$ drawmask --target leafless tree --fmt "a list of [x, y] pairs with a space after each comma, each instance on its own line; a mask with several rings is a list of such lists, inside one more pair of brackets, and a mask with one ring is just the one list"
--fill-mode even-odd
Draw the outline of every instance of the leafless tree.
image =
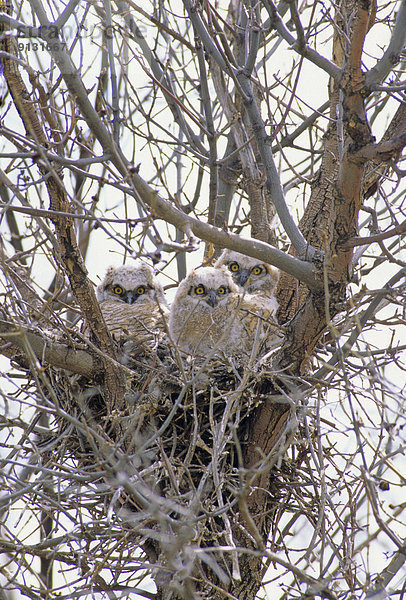
[[[0, 18], [3, 89], [0, 157], [1, 265], [0, 346], [2, 356], [0, 598], [141, 598], [168, 599], [340, 598], [404, 598], [406, 593], [405, 444], [405, 263], [402, 259], [406, 229], [402, 150], [406, 144], [405, 61], [406, 2], [369, 0], [307, 1], [235, 0], [213, 3], [204, 0], [150, 1], [2, 0]], [[154, 266], [169, 295], [191, 266], [212, 261], [225, 246], [279, 267], [282, 273], [278, 289], [283, 344], [266, 357], [254, 356], [244, 366], [232, 360], [186, 361], [168, 344], [123, 361], [122, 349], [107, 331], [93, 290], [110, 254], [117, 265], [140, 257]]]

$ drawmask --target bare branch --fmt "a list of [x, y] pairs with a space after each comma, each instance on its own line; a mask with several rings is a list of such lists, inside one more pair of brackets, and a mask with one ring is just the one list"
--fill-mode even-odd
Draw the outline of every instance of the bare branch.
[[[34, 332], [23, 326], [0, 320], [0, 335], [3, 341], [11, 343], [12, 347], [16, 347], [24, 351], [28, 346], [39, 360], [49, 364], [90, 378], [95, 377], [102, 372], [102, 363], [85, 350], [74, 348], [68, 345], [52, 339], [45, 336], [43, 332], [39, 333]], [[8, 348], [6, 356], [10, 356], [10, 348]]]
[[358, 237], [350, 239], [344, 242], [343, 245], [347, 247], [352, 247], [364, 245], [368, 245], [375, 242], [379, 242], [389, 238], [397, 235], [401, 235], [406, 232], [406, 220], [404, 222], [394, 227], [387, 231], [374, 235], [363, 237]]
[[390, 140], [381, 141], [380, 143], [372, 144], [368, 144], [359, 149], [353, 154], [354, 160], [363, 163], [369, 160], [377, 162], [388, 162], [401, 151], [406, 145], [406, 134], [402, 132], [402, 134]]
[[342, 74], [341, 69], [313, 50], [296, 39], [292, 35], [283, 23], [273, 2], [269, 0], [263, 0], [263, 3], [270, 17], [269, 23], [265, 23], [265, 27], [271, 29], [275, 29], [278, 33], [290, 46], [290, 47], [301, 55], [309, 60], [329, 74], [337, 83], [340, 81]]
[[306, 241], [292, 217], [287, 206], [281, 185], [280, 180], [271, 151], [270, 138], [266, 133], [265, 126], [254, 98], [253, 99], [252, 90], [249, 82], [245, 75], [241, 72], [238, 76], [239, 80], [249, 99], [245, 104], [256, 138], [267, 177], [266, 182], [270, 194], [281, 222], [299, 257], [306, 257], [313, 258], [315, 251]]
[[[107, 36], [107, 49], [109, 60], [109, 65], [111, 80], [112, 107], [113, 117], [113, 138], [115, 143], [118, 144], [119, 140], [120, 130], [119, 98], [117, 83], [117, 78], [114, 55], [112, 34]], [[111, 8], [110, 0], [102, 0], [106, 18], [106, 27], [108, 31], [112, 32], [113, 28]]]
[[399, 8], [398, 10], [395, 24], [389, 44], [382, 57], [372, 69], [368, 71], [365, 77], [365, 82], [367, 87], [382, 81], [385, 79], [399, 60], [399, 56], [406, 42], [406, 4], [404, 0], [400, 0], [398, 3]]
[[320, 368], [314, 376], [321, 381], [328, 373], [331, 373], [331, 368], [345, 357], [349, 352], [357, 340], [366, 324], [372, 319], [379, 308], [383, 300], [391, 291], [397, 282], [403, 280], [406, 275], [406, 268], [401, 268], [394, 276], [390, 278], [385, 285], [375, 296], [365, 311], [361, 315], [357, 315], [357, 321], [350, 336], [345, 342], [342, 348], [339, 348], [325, 366]]
[[133, 34], [135, 40], [142, 50], [143, 54], [149, 65], [155, 79], [162, 87], [167, 102], [174, 116], [175, 120], [179, 125], [191, 144], [193, 144], [202, 155], [206, 156], [207, 152], [197, 136], [193, 132], [184, 119], [182, 112], [179, 108], [178, 104], [175, 100], [176, 94], [172, 87], [171, 82], [165, 74], [160, 65], [158, 60], [154, 56], [145, 39], [142, 33], [128, 9], [126, 2], [120, 0], [116, 2], [119, 12], [124, 18], [129, 31]]

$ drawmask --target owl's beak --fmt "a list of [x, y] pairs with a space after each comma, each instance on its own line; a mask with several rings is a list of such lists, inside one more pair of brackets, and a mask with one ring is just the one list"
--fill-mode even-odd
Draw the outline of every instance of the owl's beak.
[[210, 306], [214, 308], [216, 304], [217, 300], [217, 296], [216, 291], [212, 290], [210, 290], [209, 292], [208, 290], [206, 301]]
[[136, 302], [137, 297], [130, 291], [128, 291], [125, 296], [125, 302], [129, 304], [132, 304]]
[[242, 269], [239, 274], [238, 280], [241, 287], [245, 287], [244, 286], [248, 280], [248, 279], [250, 275], [250, 271], [247, 269]]

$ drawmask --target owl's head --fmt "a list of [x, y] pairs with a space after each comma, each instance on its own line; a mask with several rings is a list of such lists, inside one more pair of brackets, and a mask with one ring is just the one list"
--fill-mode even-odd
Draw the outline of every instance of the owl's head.
[[228, 249], [225, 249], [214, 265], [216, 269], [225, 266], [230, 272], [235, 283], [250, 294], [258, 292], [268, 295], [272, 293], [278, 283], [279, 277], [279, 270], [271, 265], [261, 262], [256, 259]]
[[188, 275], [180, 284], [176, 295], [176, 299], [188, 298], [189, 302], [199, 302], [207, 304], [210, 308], [215, 308], [223, 301], [228, 299], [230, 293], [238, 293], [238, 288], [234, 282], [229, 271], [225, 268], [205, 267], [193, 270]]
[[136, 266], [125, 265], [118, 267], [109, 267], [103, 280], [97, 288], [96, 293], [98, 301], [101, 302], [108, 300], [131, 304], [153, 300], [158, 302], [163, 305], [166, 305], [163, 289], [161, 285], [154, 276], [152, 268], [147, 265], [139, 262]]

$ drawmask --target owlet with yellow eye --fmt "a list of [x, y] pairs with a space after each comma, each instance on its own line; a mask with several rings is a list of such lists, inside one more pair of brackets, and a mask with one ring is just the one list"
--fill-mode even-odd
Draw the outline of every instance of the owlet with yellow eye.
[[[206, 267], [192, 271], [180, 284], [170, 311], [169, 330], [173, 342], [183, 351], [191, 355], [206, 357], [210, 354], [221, 354], [229, 357], [249, 355], [255, 343], [259, 349], [269, 332], [269, 326], [274, 330], [273, 310], [269, 310], [267, 302], [249, 295], [242, 296], [227, 267]], [[271, 316], [271, 322], [267, 321]]]
[[103, 280], [97, 288], [96, 292], [103, 316], [110, 332], [117, 341], [121, 342], [131, 340], [140, 345], [149, 345], [160, 340], [165, 329], [164, 324], [165, 319], [169, 312], [162, 287], [154, 276], [152, 268], [145, 264], [140, 263], [132, 266], [125, 265], [118, 267], [109, 267]]
[[227, 249], [226, 248], [214, 264], [215, 268], [226, 266], [230, 272], [235, 282], [239, 287], [240, 291], [244, 291], [249, 294], [253, 294], [267, 298], [274, 301], [276, 313], [278, 306], [277, 300], [274, 295], [274, 291], [277, 285], [279, 278], [279, 270], [271, 265], [237, 252]]

